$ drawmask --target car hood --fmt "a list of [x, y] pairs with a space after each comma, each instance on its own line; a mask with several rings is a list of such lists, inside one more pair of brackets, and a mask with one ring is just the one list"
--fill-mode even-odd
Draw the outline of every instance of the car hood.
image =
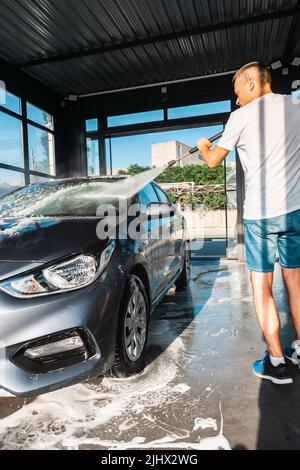
[[107, 243], [97, 238], [96, 229], [99, 219], [87, 218], [70, 218], [66, 219], [60, 218], [25, 218], [23, 219], [0, 219], [0, 279], [4, 278], [35, 267], [85, 249], [92, 246], [99, 247], [99, 250]]

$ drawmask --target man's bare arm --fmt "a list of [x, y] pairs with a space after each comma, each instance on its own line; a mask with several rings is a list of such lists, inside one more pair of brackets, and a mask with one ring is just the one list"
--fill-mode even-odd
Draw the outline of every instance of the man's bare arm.
[[197, 141], [197, 146], [207, 165], [211, 168], [215, 168], [221, 164], [224, 159], [229, 153], [229, 151], [217, 145], [211, 150], [209, 149], [212, 145], [212, 143], [206, 138], [202, 138]]

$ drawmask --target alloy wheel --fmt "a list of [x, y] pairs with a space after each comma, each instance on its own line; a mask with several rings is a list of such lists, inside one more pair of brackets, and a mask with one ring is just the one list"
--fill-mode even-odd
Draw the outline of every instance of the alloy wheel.
[[125, 349], [129, 359], [134, 362], [139, 359], [143, 351], [146, 339], [147, 317], [146, 303], [143, 295], [139, 289], [136, 289], [132, 294], [128, 302], [125, 316], [124, 327], [124, 333]]

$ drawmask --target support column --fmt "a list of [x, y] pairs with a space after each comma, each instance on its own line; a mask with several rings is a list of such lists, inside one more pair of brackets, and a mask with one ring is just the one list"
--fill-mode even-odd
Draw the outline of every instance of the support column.
[[[244, 172], [238, 155], [238, 151], [236, 149], [235, 153], [236, 165], [236, 186], [237, 208], [237, 249], [238, 261], [243, 262], [245, 261], [244, 231], [243, 230], [243, 208], [245, 196], [245, 183]], [[231, 107], [232, 111], [237, 109], [236, 101], [236, 97], [234, 95], [231, 100]]]
[[243, 228], [243, 207], [245, 196], [245, 183], [244, 172], [241, 165], [240, 160], [238, 156], [238, 151], [236, 151], [236, 173], [237, 195], [237, 235], [238, 251], [238, 260], [243, 263], [245, 260], [244, 233]]
[[105, 128], [104, 115], [102, 112], [102, 116], [98, 116], [99, 140], [99, 156], [100, 160], [99, 165], [100, 171], [100, 175], [107, 175], [106, 155], [105, 136]]

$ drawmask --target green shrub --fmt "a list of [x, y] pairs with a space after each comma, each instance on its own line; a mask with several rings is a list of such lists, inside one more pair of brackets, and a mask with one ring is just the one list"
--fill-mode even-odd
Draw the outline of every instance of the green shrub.
[[[224, 167], [220, 166], [215, 169], [211, 169], [206, 165], [188, 165], [181, 167], [177, 166], [169, 167], [160, 175], [155, 180], [158, 184], [163, 183], [193, 182], [197, 185], [207, 185], [224, 184]], [[225, 196], [224, 192], [209, 193], [195, 194], [194, 195], [187, 193], [181, 197], [181, 203], [184, 205], [190, 205], [193, 207], [200, 204], [204, 205], [205, 209], [215, 210], [220, 209], [224, 209], [225, 205]], [[172, 194], [172, 202], [175, 202], [176, 198], [174, 194], [169, 189], [168, 195]]]

